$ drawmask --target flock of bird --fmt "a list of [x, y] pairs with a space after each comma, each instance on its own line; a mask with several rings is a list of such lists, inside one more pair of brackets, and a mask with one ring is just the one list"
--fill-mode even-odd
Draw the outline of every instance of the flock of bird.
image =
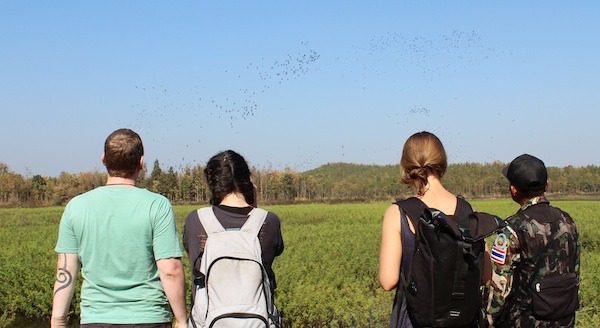
[[[150, 122], [152, 117], [164, 118], [168, 116], [177, 116], [177, 120], [181, 118], [180, 113], [185, 110], [181, 107], [199, 109], [202, 114], [220, 120], [228, 119], [229, 125], [233, 130], [235, 121], [239, 119], [246, 119], [256, 114], [260, 106], [258, 99], [260, 95], [291, 80], [298, 79], [308, 74], [321, 56], [313, 49], [303, 49], [303, 51], [287, 55], [273, 61], [269, 61], [263, 57], [257, 62], [251, 62], [246, 65], [235, 74], [231, 75], [232, 68], [225, 70], [222, 75], [227, 81], [229, 90], [223, 90], [222, 94], [207, 94], [204, 86], [201, 91], [197, 85], [182, 96], [179, 90], [176, 96], [166, 88], [162, 86], [143, 87], [135, 86], [136, 89], [145, 93], [145, 102], [132, 106], [141, 108], [138, 113], [136, 121], [141, 122]], [[300, 44], [305, 48], [309, 43], [304, 41]], [[180, 98], [188, 98], [185, 103], [180, 102]], [[231, 87], [242, 85], [238, 88]], [[148, 107], [149, 103], [154, 105]]]
[[448, 34], [441, 34], [433, 37], [417, 36], [407, 36], [401, 33], [388, 33], [371, 38], [367, 44], [353, 46], [346, 56], [341, 56], [337, 59], [344, 60], [350, 69], [349, 75], [353, 75], [357, 82], [371, 77], [376, 78], [387, 73], [396, 76], [395, 82], [405, 87], [409, 82], [401, 79], [409, 73], [411, 77], [417, 77], [426, 84], [445, 74], [453, 74], [470, 66], [475, 65], [483, 60], [487, 59], [494, 53], [494, 49], [484, 46], [480, 35], [474, 31], [468, 32], [455, 30]]
[[[406, 36], [400, 33], [388, 33], [374, 37], [362, 45], [356, 45], [334, 57], [324, 58], [305, 41], [300, 42], [300, 49], [275, 58], [266, 53], [261, 57], [237, 68], [231, 66], [222, 72], [222, 79], [228, 81], [221, 93], [209, 92], [210, 88], [195, 86], [188, 89], [174, 92], [170, 88], [163, 86], [134, 86], [145, 98], [143, 102], [133, 106], [138, 108], [136, 121], [141, 128], [160, 128], [167, 131], [174, 129], [186, 128], [189, 123], [210, 124], [228, 125], [235, 134], [238, 120], [246, 120], [256, 115], [262, 108], [262, 103], [269, 98], [271, 92], [293, 80], [304, 79], [311, 81], [311, 73], [316, 71], [337, 72], [339, 79], [352, 78], [362, 91], [377, 86], [378, 80], [384, 75], [391, 77], [399, 89], [410, 88], [413, 83], [427, 83], [444, 74], [452, 74], [487, 58], [493, 53], [493, 49], [486, 48], [482, 45], [481, 36], [474, 32], [454, 31], [450, 34], [433, 37], [418, 36], [414, 37]], [[387, 114], [388, 118], [398, 118], [401, 113], [404, 122], [410, 120], [410, 116], [428, 116], [433, 111], [420, 104], [415, 105]], [[410, 77], [420, 76], [420, 81], [410, 80], [406, 78], [410, 71]], [[344, 67], [336, 71], [334, 67]], [[318, 80], [314, 79], [314, 83], [322, 83]], [[161, 126], [152, 127], [153, 123]], [[349, 150], [341, 149], [344, 153]]]

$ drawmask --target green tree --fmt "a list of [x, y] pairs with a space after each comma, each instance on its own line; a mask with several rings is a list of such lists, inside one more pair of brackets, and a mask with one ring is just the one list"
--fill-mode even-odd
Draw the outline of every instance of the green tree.
[[48, 193], [46, 179], [40, 175], [34, 175], [31, 180], [31, 190], [33, 199], [35, 204], [42, 204], [46, 201], [47, 193]]
[[168, 172], [161, 175], [160, 182], [160, 187], [158, 192], [168, 198], [172, 202], [176, 202], [179, 198], [179, 181], [177, 174], [174, 170], [173, 167], [169, 167]]
[[158, 159], [157, 158], [154, 162], [153, 167], [147, 186], [149, 189], [155, 192], [159, 192], [161, 188], [160, 184], [162, 179], [163, 173]]
[[77, 176], [66, 172], [61, 172], [59, 176], [55, 181], [52, 192], [52, 202], [56, 205], [64, 205], [73, 197], [78, 194], [78, 189], [79, 185]]
[[137, 182], [137, 186], [141, 188], [148, 188], [149, 186], [149, 179], [147, 176], [148, 171], [146, 162], [143, 162], [142, 168], [138, 176]]
[[14, 205], [18, 204], [27, 199], [26, 188], [24, 178], [20, 174], [12, 172], [8, 172], [7, 169], [4, 173], [0, 173], [0, 202], [4, 203], [8, 203], [10, 205]]
[[283, 199], [287, 201], [294, 200], [297, 194], [297, 190], [295, 186], [295, 174], [290, 168], [286, 168], [281, 176], [281, 194]]

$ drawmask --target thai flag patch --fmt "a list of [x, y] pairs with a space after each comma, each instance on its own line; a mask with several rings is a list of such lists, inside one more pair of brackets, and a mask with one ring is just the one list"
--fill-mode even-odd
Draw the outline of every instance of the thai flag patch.
[[497, 247], [494, 246], [491, 250], [491, 258], [493, 262], [500, 264], [504, 264], [506, 259], [506, 247], [505, 249], [501, 249]]

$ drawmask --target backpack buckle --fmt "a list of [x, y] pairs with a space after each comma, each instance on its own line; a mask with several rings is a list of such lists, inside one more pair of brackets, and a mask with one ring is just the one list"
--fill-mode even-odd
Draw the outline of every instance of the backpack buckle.
[[205, 275], [202, 273], [197, 271], [198, 275], [195, 274], [194, 276], [193, 283], [199, 287], [200, 288], [204, 288], [205, 286]]
[[408, 292], [414, 296], [416, 296], [418, 292], [418, 289], [415, 283], [411, 281], [409, 285], [407, 287]]
[[463, 292], [453, 292], [452, 294], [452, 298], [455, 299], [464, 299], [465, 297], [465, 293]]

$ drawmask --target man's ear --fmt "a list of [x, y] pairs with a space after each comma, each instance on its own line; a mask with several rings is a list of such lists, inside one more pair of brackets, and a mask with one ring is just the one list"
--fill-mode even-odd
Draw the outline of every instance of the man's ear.
[[100, 158], [102, 163], [103, 163], [104, 166], [106, 166], [105, 159], [105, 153], [102, 153], [101, 158]]
[[510, 188], [510, 192], [512, 197], [515, 198], [519, 193], [518, 189], [513, 185], [511, 183]]
[[138, 169], [141, 171], [143, 168], [144, 158], [143, 154], [140, 158], [138, 165]]

